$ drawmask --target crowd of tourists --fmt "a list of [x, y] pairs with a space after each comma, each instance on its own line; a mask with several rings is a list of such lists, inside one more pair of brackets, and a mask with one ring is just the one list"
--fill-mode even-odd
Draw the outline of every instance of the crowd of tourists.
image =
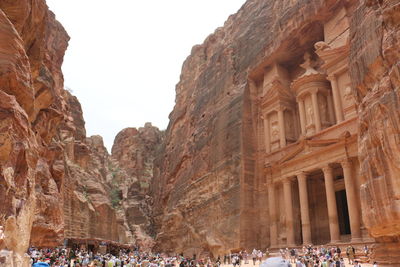
[[[344, 257], [346, 256], [349, 265], [356, 267], [361, 267], [362, 263], [356, 259], [356, 252], [354, 247], [350, 245], [346, 249], [344, 253], [341, 248], [337, 246], [327, 247], [322, 246], [316, 247], [308, 246], [301, 249], [296, 249], [294, 248], [290, 249], [286, 248], [285, 250], [281, 249], [280, 251], [281, 257], [287, 259], [291, 263], [295, 264], [296, 267], [345, 267], [346, 265]], [[360, 254], [368, 258], [369, 252], [368, 246], [364, 246], [363, 250]], [[378, 266], [375, 261], [373, 267]]]
[[[264, 252], [260, 250], [254, 249], [250, 254], [245, 250], [236, 253], [224, 254], [223, 261], [219, 255], [215, 260], [210, 258], [196, 259], [195, 255], [190, 258], [186, 258], [181, 255], [169, 256], [161, 254], [156, 254], [139, 252], [137, 249], [129, 250], [121, 249], [118, 254], [104, 253], [95, 253], [80, 249], [57, 248], [53, 249], [42, 249], [30, 248], [28, 252], [31, 258], [32, 267], [44, 267], [48, 266], [55, 267], [146, 267], [211, 267], [223, 265], [231, 265], [238, 267], [244, 264], [251, 265], [261, 264], [265, 260], [277, 254], [271, 255], [268, 249]], [[338, 247], [316, 247], [308, 246], [301, 249], [280, 249], [280, 256], [287, 261], [287, 266], [306, 267], [345, 267], [345, 257], [348, 264], [358, 267], [363, 266], [355, 259], [355, 249], [351, 246], [347, 247], [344, 252]], [[366, 255], [370, 252], [365, 245], [363, 252]], [[377, 267], [376, 262], [373, 267]]]
[[214, 260], [214, 262], [209, 258], [197, 260], [194, 258], [186, 258], [181, 255], [172, 256], [172, 257], [160, 254], [146, 253], [140, 252], [137, 250], [129, 250], [121, 249], [117, 255], [109, 253], [102, 254], [100, 253], [87, 252], [86, 250], [59, 248], [51, 249], [42, 249], [30, 248], [29, 253], [31, 260], [32, 266], [37, 267], [99, 267], [177, 267], [175, 266], [184, 267], [196, 266], [205, 267], [210, 267], [218, 265]]

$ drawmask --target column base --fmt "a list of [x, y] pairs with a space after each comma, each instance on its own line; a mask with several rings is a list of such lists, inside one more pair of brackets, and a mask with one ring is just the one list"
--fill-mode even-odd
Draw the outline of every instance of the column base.
[[332, 240], [328, 243], [329, 245], [342, 243], [342, 241], [340, 240]]
[[363, 243], [363, 239], [360, 237], [356, 237], [358, 238], [351, 238], [350, 244], [351, 243]]

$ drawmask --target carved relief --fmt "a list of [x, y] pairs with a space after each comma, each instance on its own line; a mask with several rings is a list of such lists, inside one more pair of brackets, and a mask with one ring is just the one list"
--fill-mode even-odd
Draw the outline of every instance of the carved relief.
[[276, 121], [274, 122], [273, 123], [271, 129], [272, 141], [280, 140], [279, 139], [279, 131], [278, 122]]
[[326, 96], [319, 94], [318, 97], [318, 103], [320, 112], [321, 120], [322, 125], [326, 127], [329, 126], [330, 123], [328, 105]]
[[344, 99], [348, 101], [350, 101], [354, 100], [353, 95], [351, 89], [350, 85], [349, 87], [348, 85], [344, 90]]
[[295, 142], [297, 138], [296, 125], [297, 122], [295, 116], [294, 112], [292, 111], [287, 110], [284, 114], [285, 126], [285, 132], [287, 141], [291, 142]]

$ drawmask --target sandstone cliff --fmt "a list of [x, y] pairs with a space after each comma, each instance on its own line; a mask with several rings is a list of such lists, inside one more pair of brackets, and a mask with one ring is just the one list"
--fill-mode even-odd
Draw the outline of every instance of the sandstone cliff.
[[[1, 225], [5, 225], [5, 248], [14, 250], [14, 257], [8, 257], [8, 265], [23, 266], [23, 255], [29, 244], [32, 226], [48, 231], [48, 236], [59, 237], [63, 230], [58, 226], [63, 224], [62, 211], [59, 202], [62, 184], [62, 180], [57, 173], [57, 160], [61, 152], [59, 145], [54, 141], [59, 124], [65, 120], [65, 109], [66, 103], [62, 96], [63, 86], [63, 77], [60, 69], [69, 38], [63, 27], [54, 19], [54, 14], [49, 11], [44, 1], [0, 1], [0, 48], [1, 52], [0, 71], [1, 117], [0, 166], [1, 170], [0, 179]], [[44, 213], [39, 216], [35, 217], [39, 210]]]
[[134, 128], [127, 128], [123, 130], [116, 136], [112, 150], [112, 161], [119, 166], [115, 170], [115, 175], [122, 193], [122, 207], [125, 213], [129, 227], [134, 234], [136, 244], [143, 250], [150, 250], [154, 245], [152, 236], [154, 233], [151, 207], [152, 199], [148, 194], [149, 186], [152, 181], [153, 176], [154, 162], [164, 138], [164, 134], [157, 128], [152, 126], [151, 123], [146, 123], [145, 126], [138, 129]]
[[44, 0], [29, 1], [25, 0], [11, 1], [1, 0], [0, 5], [0, 167], [0, 225], [4, 227], [4, 237], [0, 236], [0, 264], [7, 266], [28, 266], [24, 254], [30, 244], [40, 246], [53, 246], [62, 244], [64, 238], [83, 239], [102, 239], [123, 243], [132, 242], [132, 236], [123, 212], [118, 212], [109, 193], [112, 187], [112, 176], [109, 167], [109, 156], [103, 145], [101, 137], [86, 138], [81, 108], [78, 100], [63, 89], [63, 78], [61, 66], [69, 37], [61, 25], [56, 21], [53, 13], [49, 11]]
[[353, 93], [356, 97], [359, 107], [359, 137], [360, 171], [367, 181], [361, 187], [361, 195], [363, 214], [363, 220], [370, 233], [379, 242], [375, 247], [373, 257], [381, 263], [400, 264], [399, 244], [400, 240], [400, 140], [400, 26], [400, 3], [396, 1], [384, 0], [385, 1], [369, 0], [362, 3], [358, 6], [352, 21], [353, 38], [351, 44], [352, 81], [355, 89]]
[[[337, 13], [340, 8], [345, 8], [350, 19], [350, 77], [354, 95], [358, 98], [360, 172], [366, 182], [356, 189], [362, 200], [362, 215], [366, 229], [381, 244], [376, 246], [374, 258], [391, 263], [400, 261], [395, 251], [399, 244], [398, 202], [399, 146], [399, 52], [399, 5], [397, 1], [333, 0], [278, 0], [274, 1], [248, 0], [238, 12], [227, 20], [224, 26], [208, 37], [203, 44], [194, 47], [191, 54], [184, 63], [180, 81], [176, 87], [176, 104], [171, 115], [161, 155], [156, 160], [155, 178], [150, 189], [154, 198], [153, 210], [157, 232], [156, 247], [159, 251], [182, 252], [188, 255], [207, 253], [219, 255], [230, 250], [261, 248], [270, 242], [267, 191], [258, 189], [266, 183], [263, 154], [264, 144], [257, 135], [259, 124], [257, 106], [260, 100], [252, 89], [251, 79], [263, 75], [263, 68], [274, 61], [289, 67], [301, 63], [304, 52], [314, 47], [315, 43], [324, 39], [324, 24]], [[383, 256], [384, 248], [388, 253]]]

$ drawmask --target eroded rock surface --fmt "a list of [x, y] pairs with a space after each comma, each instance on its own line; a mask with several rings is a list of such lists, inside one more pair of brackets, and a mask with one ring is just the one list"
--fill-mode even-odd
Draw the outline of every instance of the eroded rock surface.
[[117, 165], [114, 169], [114, 175], [119, 188], [121, 188], [122, 200], [122, 206], [129, 226], [134, 235], [137, 245], [142, 249], [148, 251], [154, 246], [153, 237], [154, 233], [152, 215], [151, 209], [152, 199], [149, 195], [149, 185], [151, 184], [153, 177], [154, 161], [159, 151], [164, 138], [164, 133], [157, 128], [152, 126], [151, 123], [146, 123], [144, 127], [137, 128], [127, 128], [123, 130], [116, 136], [112, 150], [112, 162]]
[[53, 13], [49, 11], [44, 0], [29, 1], [25, 0], [11, 1], [0, 1], [0, 190], [0, 225], [4, 227], [0, 243], [0, 265], [13, 266], [28, 266], [28, 261], [24, 255], [29, 245], [44, 246], [54, 246], [62, 244], [65, 238], [84, 239], [90, 238], [113, 241], [123, 243], [133, 242], [131, 232], [127, 225], [124, 213], [119, 213], [112, 203], [112, 197], [109, 193], [111, 185], [108, 154], [103, 145], [101, 137], [86, 138], [81, 108], [78, 100], [63, 89], [63, 78], [61, 66], [69, 37], [60, 23], [56, 21]]
[[[56, 237], [60, 234], [59, 224], [63, 224], [61, 208], [57, 201], [61, 192], [61, 181], [54, 177], [51, 173], [58, 146], [54, 141], [59, 124], [64, 120], [65, 108], [65, 102], [62, 97], [63, 85], [63, 78], [60, 67], [69, 38], [62, 26], [55, 20], [54, 14], [49, 11], [44, 1], [0, 1], [0, 52], [0, 100], [1, 104], [0, 163], [1, 172], [0, 177], [0, 212], [1, 216], [0, 224], [5, 226], [5, 249], [13, 250], [11, 257], [7, 259], [8, 263], [23, 267], [27, 263], [23, 256], [29, 244], [32, 226], [48, 230], [49, 236]], [[46, 220], [46, 225], [41, 224]]]
[[[353, 180], [355, 185], [353, 207], [362, 206], [362, 222], [354, 223], [359, 214], [351, 214], [354, 228], [361, 241], [372, 242], [367, 233], [378, 241], [373, 257], [383, 263], [392, 264], [400, 263], [396, 249], [399, 245], [398, 203], [400, 186], [397, 178], [400, 172], [399, 153], [399, 33], [399, 3], [395, 1], [364, 1], [316, 0], [272, 1], [248, 0], [243, 7], [201, 45], [195, 46], [183, 66], [181, 79], [176, 88], [176, 104], [171, 115], [162, 152], [156, 160], [155, 176], [151, 188], [154, 199], [153, 209], [157, 233], [156, 248], [161, 251], [182, 252], [187, 255], [209, 253], [217, 256], [232, 250], [270, 247], [270, 225], [275, 222], [280, 230], [276, 238], [283, 244], [288, 243], [290, 231], [286, 231], [288, 213], [284, 214], [283, 198], [277, 205], [280, 216], [272, 222], [269, 213], [267, 187], [270, 164], [265, 158], [266, 141], [262, 129], [264, 117], [258, 110], [263, 100], [255, 90], [269, 90], [263, 81], [274, 78], [263, 74], [275, 64], [289, 70], [287, 81], [293, 81], [308, 72], [297, 67], [304, 62], [303, 56], [310, 51], [316, 59], [314, 68], [329, 68], [336, 63], [334, 53], [350, 53], [343, 64], [348, 64], [348, 78], [341, 78], [338, 87], [342, 86], [344, 118], [337, 117], [336, 121], [355, 122], [345, 133], [332, 133], [331, 138], [351, 138], [357, 144], [357, 124], [358, 128], [358, 145], [352, 146], [344, 153], [351, 158], [356, 168]], [[288, 146], [287, 151], [270, 153], [272, 160], [283, 163], [301, 151], [290, 152], [290, 143], [292, 148], [308, 141], [305, 136], [288, 141], [280, 136], [278, 125], [273, 125], [273, 136], [281, 147]], [[294, 211], [295, 221], [300, 221], [299, 195], [295, 194], [285, 202], [297, 202]], [[301, 244], [301, 224], [290, 230], [295, 233], [292, 239]], [[336, 158], [332, 166], [340, 170], [350, 165]], [[329, 242], [328, 214], [324, 230]], [[278, 80], [272, 85], [279, 88], [287, 85]], [[350, 106], [352, 92], [358, 103]], [[296, 128], [296, 125], [281, 125], [283, 129]], [[298, 190], [297, 184], [294, 185], [285, 191]], [[310, 107], [306, 116], [314, 116]], [[322, 132], [317, 141], [322, 146]], [[283, 75], [280, 68], [275, 75]], [[326, 107], [321, 116], [327, 116]], [[282, 180], [278, 183], [282, 191]], [[326, 83], [330, 88], [333, 81]], [[357, 122], [352, 116], [359, 117]]]
[[399, 178], [400, 172], [400, 54], [400, 3], [396, 1], [375, 1], [369, 0], [359, 5], [352, 21], [353, 36], [351, 49], [352, 79], [355, 88], [354, 92], [359, 105], [359, 158], [361, 163], [360, 170], [366, 181], [361, 187], [361, 196], [364, 222], [370, 233], [379, 242], [375, 247], [373, 256], [378, 262], [396, 265], [400, 263], [400, 182]]

